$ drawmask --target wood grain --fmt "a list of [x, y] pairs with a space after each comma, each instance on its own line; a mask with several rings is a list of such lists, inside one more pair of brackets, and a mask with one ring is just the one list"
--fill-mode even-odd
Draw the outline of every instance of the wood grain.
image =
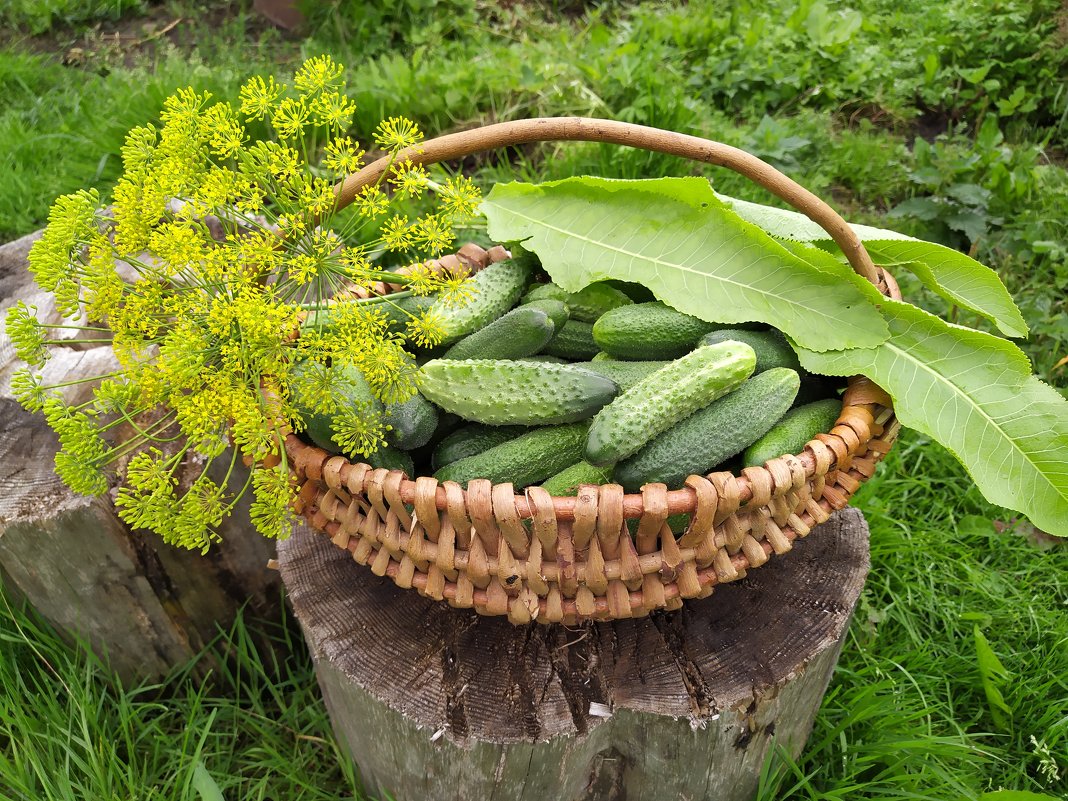
[[371, 790], [391, 792], [399, 800], [420, 798], [595, 799], [693, 798], [750, 799], [773, 740], [797, 755], [808, 735], [868, 568], [867, 527], [859, 512], [847, 508], [816, 529], [789, 554], [677, 612], [570, 628], [532, 624], [523, 628], [430, 601], [376, 577], [320, 535], [301, 529], [279, 547], [281, 573], [316, 663], [317, 674], [339, 738], [347, 745]]

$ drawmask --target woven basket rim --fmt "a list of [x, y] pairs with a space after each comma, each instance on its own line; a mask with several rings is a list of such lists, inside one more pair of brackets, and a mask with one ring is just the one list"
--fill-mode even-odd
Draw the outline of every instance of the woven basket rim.
[[[786, 467], [793, 473], [803, 469], [805, 479], [833, 470], [838, 463], [853, 456], [871, 437], [868, 420], [880, 425], [890, 424], [893, 417], [892, 400], [886, 392], [865, 376], [852, 376], [847, 379], [847, 388], [842, 397], [842, 408], [834, 426], [805, 445], [799, 454], [784, 454], [771, 462], [788, 459]], [[287, 429], [284, 445], [291, 469], [299, 478], [320, 481], [329, 475], [331, 487], [348, 485], [348, 472], [354, 469], [377, 475], [375, 483], [389, 481], [405, 503], [412, 503], [424, 492], [427, 480], [435, 482], [435, 509], [445, 512], [456, 499], [454, 493], [458, 490], [465, 498], [473, 482], [484, 482], [491, 492], [496, 485], [486, 479], [473, 479], [467, 491], [452, 481], [439, 482], [431, 476], [409, 476], [404, 471], [375, 468], [364, 462], [356, 462], [306, 442]], [[683, 488], [665, 491], [644, 489], [637, 493], [621, 493], [624, 519], [640, 518], [651, 503], [659, 508], [666, 503], [666, 514], [693, 514], [697, 505], [700, 488], [696, 483], [719, 473], [704, 475], [690, 475]], [[513, 492], [516, 513], [522, 518], [534, 518], [545, 499], [531, 499], [539, 493], [551, 499], [557, 519], [567, 521], [576, 520], [576, 508], [583, 503], [582, 496], [551, 496], [539, 487], [526, 487], [520, 495]], [[743, 467], [739, 476], [729, 473], [740, 484], [738, 502], [743, 505], [754, 497], [754, 485], [761, 487], [765, 482], [766, 466]], [[880, 292], [896, 301], [901, 299], [900, 288], [890, 272], [879, 266]], [[466, 245], [451, 258], [475, 270], [485, 267], [472, 254], [472, 245]], [[596, 485], [611, 492], [623, 489], [619, 484]], [[853, 409], [862, 409], [868, 413], [859, 418], [849, 413]], [[385, 284], [378, 289], [386, 294], [396, 288]], [[297, 501], [303, 506], [311, 499], [302, 499]]]

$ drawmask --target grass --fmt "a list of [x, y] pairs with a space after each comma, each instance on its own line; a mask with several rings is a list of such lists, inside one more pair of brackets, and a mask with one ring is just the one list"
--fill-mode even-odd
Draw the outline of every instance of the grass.
[[[40, 227], [54, 195], [87, 186], [109, 187], [119, 172], [118, 151], [127, 128], [154, 117], [170, 90], [191, 83], [230, 99], [248, 74], [294, 66], [305, 55], [328, 51], [359, 77], [357, 134], [365, 138], [381, 116], [405, 112], [432, 133], [485, 121], [543, 114], [589, 114], [656, 125], [736, 143], [775, 163], [858, 221], [897, 228], [972, 251], [996, 268], [1013, 291], [1034, 331], [1026, 346], [1038, 373], [1059, 387], [1068, 387], [1068, 367], [1055, 367], [1068, 352], [1068, 172], [1058, 145], [1068, 132], [1068, 92], [1058, 78], [1068, 66], [1068, 18], [1053, 0], [942, 3], [937, 14], [919, 0], [858, 0], [851, 6], [823, 0], [712, 3], [494, 4], [472, 0], [311, 3], [305, 38], [287, 38], [256, 23], [246, 3], [57, 1], [51, 5], [15, 3], [0, 10], [0, 103], [0, 241]], [[1008, 526], [1004, 511], [986, 504], [948, 453], [915, 435], [907, 435], [857, 500], [872, 528], [872, 572], [807, 751], [796, 764], [782, 757], [768, 764], [761, 799], [1014, 799], [998, 789], [1068, 797], [1068, 550]], [[187, 665], [160, 684], [124, 689], [85, 651], [67, 644], [32, 612], [0, 610], [0, 798], [55, 799], [337, 798], [358, 795], [356, 780], [334, 744], [303, 648], [285, 626], [276, 630], [278, 662], [261, 658], [241, 621], [215, 644], [224, 666], [208, 684], [194, 683]], [[633, 177], [706, 171], [664, 156], [588, 144], [526, 148], [473, 160], [464, 167], [481, 183], [588, 173]], [[721, 192], [766, 201], [760, 192], [731, 174], [709, 170]], [[121, 49], [108, 45], [112, 29], [149, 42]], [[75, 66], [60, 62], [72, 42], [85, 54]], [[146, 24], [160, 30], [177, 18], [183, 21], [158, 39], [143, 34]], [[915, 285], [905, 283], [908, 296], [930, 302]]]
[[[1068, 784], [1068, 548], [1037, 549], [1027, 538], [994, 530], [1001, 511], [986, 505], [948, 453], [916, 436], [907, 434], [876, 478], [862, 490], [858, 501], [872, 528], [872, 569], [834, 677], [806, 751], [796, 764], [781, 756], [769, 764], [760, 799], [975, 799], [1001, 788], [1065, 797]], [[0, 797], [38, 801], [125, 798], [159, 801], [211, 801], [213, 785], [228, 799], [331, 799], [360, 797], [356, 778], [333, 740], [307, 656], [290, 624], [273, 624], [274, 653], [265, 658], [253, 647], [248, 623], [239, 620], [211, 649], [223, 666], [206, 685], [189, 679], [194, 665], [183, 666], [161, 683], [125, 689], [86, 650], [71, 647], [33, 613], [1, 602], [0, 657]], [[994, 712], [983, 689], [985, 667], [977, 652], [977, 627], [1006, 670], [1005, 677], [990, 676], [1008, 711]]]

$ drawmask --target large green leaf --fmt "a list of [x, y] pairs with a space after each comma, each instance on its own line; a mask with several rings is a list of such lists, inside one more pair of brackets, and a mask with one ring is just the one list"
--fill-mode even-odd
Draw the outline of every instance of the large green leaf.
[[774, 325], [811, 350], [876, 346], [889, 333], [874, 304], [879, 297], [873, 288], [843, 264], [815, 265], [795, 255], [756, 226], [741, 219], [714, 195], [708, 182], [699, 178], [667, 178], [644, 181], [618, 181], [596, 178], [573, 178], [539, 185], [516, 183], [495, 186], [481, 206], [489, 222], [489, 236], [497, 241], [519, 241], [537, 254], [554, 281], [571, 292], [597, 280], [618, 279], [642, 283], [672, 307], [709, 321], [727, 323], [759, 321]]
[[1031, 374], [1030, 364], [1020, 350], [1007, 341], [985, 333], [953, 325], [908, 304], [886, 300], [882, 311], [890, 326], [891, 337], [879, 346], [821, 353], [797, 347], [804, 368], [827, 375], [865, 374], [890, 393], [900, 422], [933, 437], [957, 456], [990, 502], [1025, 513], [1035, 525], [1057, 536], [1068, 536], [1068, 400]]
[[[875, 262], [885, 266], [901, 266], [913, 272], [928, 288], [947, 300], [993, 321], [1004, 334], [1013, 337], [1025, 337], [1028, 332], [1026, 322], [996, 272], [959, 251], [938, 244], [915, 239], [890, 230], [854, 224], [853, 229], [861, 239]], [[835, 245], [820, 226], [800, 213], [717, 195], [744, 219], [760, 227], [774, 237], [801, 242], [810, 242], [818, 246], [834, 249]]]

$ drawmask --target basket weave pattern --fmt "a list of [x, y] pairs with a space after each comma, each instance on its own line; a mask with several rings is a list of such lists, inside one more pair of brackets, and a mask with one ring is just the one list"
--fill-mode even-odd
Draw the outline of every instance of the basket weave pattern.
[[[684, 599], [709, 596], [718, 583], [732, 581], [792, 547], [792, 542], [844, 506], [890, 448], [899, 430], [888, 396], [864, 377], [853, 377], [844, 395], [842, 412], [832, 430], [807, 443], [802, 452], [741, 470], [741, 477], [725, 472], [687, 478], [685, 489], [670, 491], [662, 484], [645, 485], [640, 494], [627, 495], [619, 485], [583, 486], [575, 498], [554, 498], [537, 486], [516, 495], [512, 485], [474, 479], [465, 491], [457, 484], [423, 476], [411, 481], [404, 473], [355, 464], [288, 435], [285, 449], [300, 489], [295, 508], [312, 526], [377, 574], [429, 597], [490, 615], [507, 615], [512, 622], [575, 623], [584, 619], [618, 619], [681, 606]], [[503, 249], [468, 246], [430, 266], [451, 271], [461, 264], [474, 271], [508, 255]], [[690, 514], [689, 527], [680, 535], [673, 534], [666, 518], [679, 513]], [[899, 296], [891, 277], [882, 275], [886, 293]], [[626, 521], [637, 519], [637, 531], [632, 538]]]

